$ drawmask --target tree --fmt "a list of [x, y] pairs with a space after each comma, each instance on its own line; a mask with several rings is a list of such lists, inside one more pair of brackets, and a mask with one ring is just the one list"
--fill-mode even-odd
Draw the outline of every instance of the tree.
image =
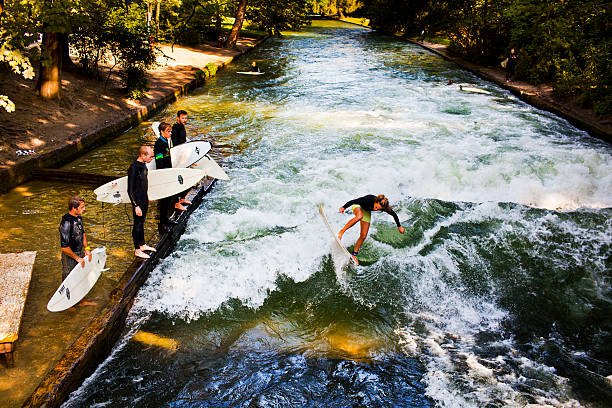
[[[15, 30], [18, 26], [23, 25], [24, 20], [19, 18], [19, 12], [17, 18], [13, 15], [5, 5], [5, 0], [0, 0], [0, 63], [8, 65], [13, 73], [23, 76], [26, 80], [34, 78], [34, 70], [28, 58], [24, 56], [19, 47], [22, 44], [24, 35]], [[15, 112], [15, 104], [5, 95], [0, 95], [0, 106], [8, 112]], [[13, 27], [13, 31], [8, 30]]]
[[235, 17], [235, 21], [232, 28], [225, 45], [228, 48], [232, 48], [236, 46], [237, 40], [244, 21], [247, 4], [247, 0], [239, 0], [239, 2]]
[[40, 18], [41, 25], [40, 30], [43, 34], [42, 41], [42, 53], [39, 66], [39, 74], [37, 83], [35, 89], [44, 99], [61, 99], [62, 95], [61, 88], [62, 60], [64, 54], [62, 50], [62, 35], [71, 31], [70, 14], [74, 12], [78, 6], [76, 1], [43, 0], [35, 3], [38, 9]]
[[272, 35], [279, 35], [282, 30], [297, 30], [309, 23], [307, 15], [310, 10], [309, 4], [304, 0], [286, 0], [282, 1], [266, 0], [251, 0], [248, 16], [249, 20]]

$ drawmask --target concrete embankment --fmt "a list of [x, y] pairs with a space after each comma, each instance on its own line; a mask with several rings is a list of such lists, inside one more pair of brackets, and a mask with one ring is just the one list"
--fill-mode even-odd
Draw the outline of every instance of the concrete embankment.
[[[504, 71], [496, 67], [487, 67], [472, 63], [449, 53], [446, 46], [433, 43], [418, 41], [399, 35], [394, 36], [424, 48], [452, 62], [482, 78], [494, 83], [507, 90], [525, 102], [539, 109], [545, 110], [565, 119], [578, 128], [586, 131], [593, 136], [612, 144], [612, 125], [610, 121], [599, 120], [591, 111], [581, 108], [574, 104], [568, 103], [563, 103], [552, 96], [552, 88], [545, 86], [536, 86], [520, 81], [506, 82]], [[343, 22], [371, 29], [368, 25], [346, 19], [338, 19]]]

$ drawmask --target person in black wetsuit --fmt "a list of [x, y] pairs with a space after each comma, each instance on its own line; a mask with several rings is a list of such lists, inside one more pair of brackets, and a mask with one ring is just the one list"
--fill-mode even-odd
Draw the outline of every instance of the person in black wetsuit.
[[134, 224], [133, 225], [132, 234], [135, 250], [135, 256], [146, 259], [150, 256], [143, 251], [155, 251], [155, 249], [147, 245], [144, 236], [144, 224], [149, 203], [148, 192], [148, 170], [145, 164], [152, 161], [153, 157], [153, 150], [148, 146], [141, 146], [139, 149], [139, 156], [130, 166], [128, 170], [128, 195], [132, 204]]
[[[62, 280], [63, 282], [76, 265], [80, 263], [82, 267], [85, 266], [85, 256], [91, 262], [92, 256], [85, 232], [81, 215], [83, 214], [85, 207], [84, 199], [78, 196], [72, 196], [68, 202], [68, 212], [62, 218], [59, 226], [62, 267]], [[81, 306], [96, 306], [96, 302], [85, 301], [84, 299], [77, 304]]]
[[507, 59], [506, 70], [506, 82], [511, 82], [513, 78], [517, 60], [517, 55], [514, 48], [512, 48], [509, 55]]
[[68, 202], [68, 212], [61, 219], [59, 230], [60, 234], [61, 256], [62, 265], [63, 269], [62, 274], [62, 282], [77, 264], [85, 265], [84, 257], [87, 256], [89, 261], [91, 261], [91, 252], [88, 245], [81, 215], [84, 212], [85, 206], [84, 200], [78, 196], [72, 196]]
[[383, 194], [377, 196], [368, 195], [349, 201], [339, 208], [339, 212], [343, 213], [346, 209], [350, 207], [354, 213], [355, 217], [346, 224], [338, 234], [339, 241], [341, 240], [344, 233], [358, 222], [360, 222], [361, 231], [358, 240], [356, 241], [352, 255], [356, 263], [358, 264], [357, 256], [360, 248], [367, 236], [371, 220], [371, 211], [383, 211], [391, 215], [394, 219], [400, 233], [404, 234], [405, 230], [401, 225], [397, 214], [393, 211], [389, 205], [388, 200]]
[[177, 146], [186, 142], [187, 140], [185, 125], [188, 119], [188, 115], [186, 111], [180, 109], [177, 113], [177, 121], [172, 125], [172, 129], [171, 138], [173, 146]]
[[[180, 109], [177, 113], [177, 121], [172, 125], [172, 129], [171, 136], [172, 146], [177, 146], [187, 142], [187, 139], [185, 125], [188, 119], [188, 115], [186, 111]], [[192, 203], [184, 198], [189, 189], [188, 189], [174, 196], [174, 201], [178, 201], [178, 203], [188, 205]]]
[[257, 65], [255, 61], [253, 61], [250, 69], [249, 72], [261, 72], [259, 67]]
[[[156, 141], [154, 147], [154, 155], [157, 170], [161, 169], [172, 168], [171, 149], [173, 147], [171, 134], [172, 130], [172, 126], [165, 122], [159, 124], [159, 130], [160, 136]], [[161, 233], [170, 230], [166, 227], [176, 224], [176, 222], [169, 220], [169, 211], [171, 203], [174, 201], [174, 196], [164, 198], [159, 201], [159, 224], [158, 228]], [[185, 211], [186, 209], [182, 204], [176, 203], [174, 207], [181, 211]]]

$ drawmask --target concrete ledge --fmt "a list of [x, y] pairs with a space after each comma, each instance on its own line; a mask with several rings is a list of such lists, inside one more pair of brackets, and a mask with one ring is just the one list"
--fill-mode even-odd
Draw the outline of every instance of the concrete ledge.
[[55, 366], [47, 375], [22, 407], [43, 407], [47, 408], [58, 407], [67, 399], [70, 393], [78, 388], [86, 378], [92, 374], [100, 363], [109, 355], [123, 330], [127, 316], [139, 289], [160, 260], [171, 253], [178, 239], [184, 233], [188, 219], [193, 212], [201, 203], [205, 195], [211, 190], [215, 183], [213, 179], [204, 181], [201, 185], [192, 189], [188, 195], [192, 202], [188, 208], [177, 220], [178, 224], [168, 233], [163, 235], [156, 245], [157, 252], [152, 254], [151, 258], [144, 260], [136, 259], [128, 268], [109, 297], [109, 301], [94, 318], [89, 325], [73, 343]]

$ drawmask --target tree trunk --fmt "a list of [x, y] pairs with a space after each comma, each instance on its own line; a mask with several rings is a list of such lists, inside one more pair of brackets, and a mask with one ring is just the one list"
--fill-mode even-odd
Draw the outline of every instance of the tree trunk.
[[160, 10], [160, 6], [161, 0], [157, 0], [156, 11], [156, 41], [159, 37], [159, 22]]
[[244, 19], [247, 4], [247, 0], [240, 0], [240, 1], [234, 24], [227, 40], [225, 47], [227, 48], [231, 48], [235, 47], [238, 39], [239, 33], [242, 27]]
[[69, 71], [74, 71], [76, 67], [70, 56], [69, 49], [69, 37], [67, 33], [60, 34], [62, 61], [62, 70]]
[[61, 40], [60, 39], [61, 34], [57, 33], [49, 33], [45, 32], [42, 39], [43, 57], [41, 60], [39, 74], [36, 89], [42, 98], [49, 99], [61, 99], [61, 82], [62, 60]]

